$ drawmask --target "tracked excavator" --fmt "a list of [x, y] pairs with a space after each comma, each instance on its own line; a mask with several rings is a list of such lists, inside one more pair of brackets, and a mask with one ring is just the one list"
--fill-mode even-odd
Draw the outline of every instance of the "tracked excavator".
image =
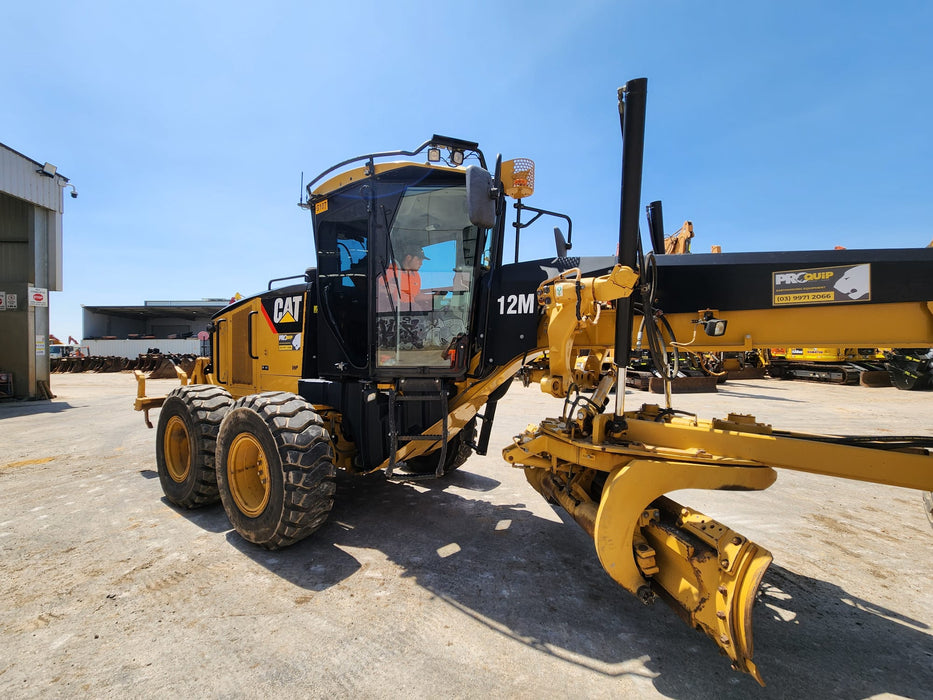
[[[274, 280], [263, 293], [236, 301], [216, 315], [211, 324], [211, 349], [166, 397], [148, 397], [141, 372], [135, 408], [146, 413], [159, 408], [155, 461], [167, 500], [189, 509], [220, 500], [235, 530], [248, 541], [269, 549], [288, 546], [319, 529], [333, 506], [336, 470], [354, 473], [382, 472], [391, 479], [439, 478], [462, 465], [472, 453], [486, 454], [497, 405], [521, 368], [545, 393], [565, 399], [562, 415], [540, 420], [503, 449], [504, 465], [523, 469], [532, 488], [565, 510], [592, 536], [599, 561], [612, 578], [646, 604], [661, 599], [715, 643], [736, 669], [762, 679], [752, 659], [752, 607], [771, 554], [736, 531], [664, 495], [680, 488], [764, 490], [786, 469], [933, 491], [932, 437], [819, 436], [782, 431], [739, 412], [707, 421], [673, 409], [669, 393], [663, 405], [625, 406], [625, 377], [638, 317], [644, 318], [654, 351], [662, 354], [678, 344], [696, 351], [739, 352], [776, 345], [923, 347], [933, 345], [933, 249], [663, 255], [663, 238], [644, 251], [638, 231], [647, 81], [638, 78], [620, 88], [618, 104], [623, 139], [619, 254], [611, 258], [570, 257], [572, 228], [557, 257], [518, 261], [518, 238], [529, 221], [556, 214], [525, 203], [535, 187], [533, 162], [523, 159], [488, 164], [477, 143], [436, 135], [414, 150], [367, 154], [335, 165], [309, 183], [301, 205], [312, 213], [317, 265], [293, 279]], [[856, 298], [805, 288], [795, 280], [855, 269], [868, 271], [865, 294]], [[506, 234], [515, 235], [515, 260], [507, 262]], [[593, 371], [612, 352], [611, 372]]]
[[871, 386], [891, 386], [891, 379], [884, 363], [884, 352], [876, 348], [833, 348], [789, 347], [768, 349], [768, 372], [771, 377], [786, 379], [798, 379], [837, 384]]

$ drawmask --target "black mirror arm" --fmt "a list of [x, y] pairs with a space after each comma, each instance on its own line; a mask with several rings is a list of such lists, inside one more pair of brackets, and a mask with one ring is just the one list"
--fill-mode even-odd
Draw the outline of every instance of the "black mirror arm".
[[556, 212], [530, 207], [519, 200], [513, 205], [518, 212], [519, 217], [521, 211], [535, 212], [535, 216], [526, 222], [521, 222], [519, 218], [511, 225], [518, 230], [528, 227], [544, 215], [553, 216], [565, 220], [567, 224], [567, 230], [566, 247], [569, 251], [572, 247], [572, 222], [569, 216]]

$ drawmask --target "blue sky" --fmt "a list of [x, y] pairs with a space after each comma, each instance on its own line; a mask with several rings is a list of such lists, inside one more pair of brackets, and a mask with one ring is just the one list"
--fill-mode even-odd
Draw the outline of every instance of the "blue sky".
[[[615, 89], [633, 77], [649, 78], [643, 202], [662, 199], [668, 234], [688, 218], [695, 224], [695, 253], [717, 244], [729, 251], [926, 246], [933, 237], [933, 203], [929, 185], [933, 4], [925, 2], [586, 2], [311, 2], [230, 2], [76, 2], [6, 3], [0, 23], [0, 46], [5, 66], [0, 82], [0, 141], [40, 162], [50, 161], [78, 187], [79, 199], [65, 198], [64, 291], [51, 294], [51, 330], [60, 337], [81, 335], [81, 305], [116, 305], [243, 295], [263, 290], [268, 279], [298, 273], [315, 264], [309, 217], [297, 204], [300, 183], [340, 160], [371, 151], [412, 148], [436, 133], [479, 141], [487, 156], [528, 157], [536, 161], [536, 193], [527, 203], [572, 216], [576, 254], [612, 254], [618, 231], [620, 145]], [[523, 239], [522, 257], [535, 257], [553, 247], [550, 222]]]

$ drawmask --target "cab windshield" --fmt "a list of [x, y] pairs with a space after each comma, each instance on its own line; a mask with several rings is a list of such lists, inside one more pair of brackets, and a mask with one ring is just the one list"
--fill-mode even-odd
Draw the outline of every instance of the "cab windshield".
[[382, 366], [451, 368], [457, 365], [457, 345], [467, 335], [473, 291], [473, 277], [476, 263], [478, 229], [469, 222], [466, 204], [466, 188], [461, 185], [442, 187], [414, 186], [407, 188], [398, 205], [389, 230], [387, 253], [375, 271], [375, 289], [377, 333], [376, 364]]

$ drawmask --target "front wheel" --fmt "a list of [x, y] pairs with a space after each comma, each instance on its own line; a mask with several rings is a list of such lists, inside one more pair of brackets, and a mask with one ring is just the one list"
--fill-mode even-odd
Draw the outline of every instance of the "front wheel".
[[288, 392], [268, 392], [244, 397], [235, 402], [220, 427], [217, 443], [217, 481], [222, 503], [233, 527], [244, 539], [268, 549], [278, 549], [292, 544], [308, 536], [323, 524], [333, 506], [336, 473], [332, 443], [320, 417], [304, 399]]

